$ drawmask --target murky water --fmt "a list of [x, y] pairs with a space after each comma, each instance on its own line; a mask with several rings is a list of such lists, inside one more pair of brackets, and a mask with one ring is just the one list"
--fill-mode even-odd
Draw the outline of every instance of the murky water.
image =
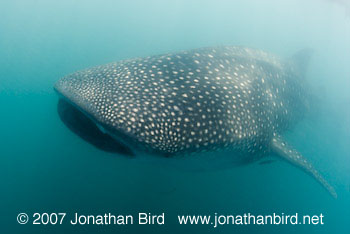
[[[137, 233], [210, 233], [348, 233], [350, 212], [350, 146], [350, 92], [350, 19], [347, 1], [314, 0], [308, 1], [202, 1], [37, 1], [5, 0], [0, 3], [0, 126], [1, 190], [0, 194], [2, 233], [94, 233], [98, 231]], [[315, 97], [312, 112], [294, 128], [285, 134], [285, 138], [309, 160], [335, 188], [339, 199], [334, 199], [316, 182], [309, 176], [285, 162], [279, 160], [261, 165], [255, 164], [211, 172], [188, 172], [137, 161], [117, 154], [104, 152], [87, 143], [69, 130], [61, 121], [57, 112], [58, 98], [53, 89], [53, 85], [60, 77], [77, 70], [122, 59], [145, 56], [215, 45], [242, 45], [265, 50], [287, 58], [302, 48], [312, 48], [315, 52], [306, 75]], [[165, 225], [132, 225], [118, 226], [112, 225], [96, 226], [48, 225], [18, 224], [15, 217], [22, 212], [29, 214], [38, 213], [66, 212], [71, 219], [76, 211], [81, 214], [136, 214], [142, 212], [158, 214], [165, 212]], [[209, 225], [178, 225], [177, 215], [188, 214], [194, 215], [233, 214], [269, 214], [274, 213], [324, 215], [324, 225], [225, 225], [214, 228]]]

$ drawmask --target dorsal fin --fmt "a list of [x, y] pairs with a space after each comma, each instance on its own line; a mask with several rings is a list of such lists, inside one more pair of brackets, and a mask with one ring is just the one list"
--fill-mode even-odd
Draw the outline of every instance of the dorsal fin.
[[303, 49], [294, 54], [290, 59], [290, 61], [295, 72], [297, 72], [300, 77], [304, 77], [306, 72], [311, 58], [314, 53], [314, 50], [309, 48], [304, 48], [306, 49]]
[[271, 147], [274, 153], [275, 153], [280, 157], [292, 164], [302, 169], [302, 170], [310, 175], [318, 181], [334, 198], [337, 198], [337, 195], [334, 189], [323, 177], [313, 166], [310, 162], [306, 161], [308, 160], [302, 156], [299, 152], [295, 150], [286, 143], [280, 136], [277, 136], [272, 139]]

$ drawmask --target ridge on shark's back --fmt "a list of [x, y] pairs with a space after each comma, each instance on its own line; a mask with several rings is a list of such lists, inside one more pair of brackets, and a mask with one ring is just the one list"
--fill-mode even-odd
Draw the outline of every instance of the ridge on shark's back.
[[76, 72], [60, 79], [55, 85], [55, 89], [66, 103], [79, 110], [82, 115], [86, 116], [105, 134], [111, 137], [121, 145], [137, 155], [151, 155], [174, 160], [182, 160], [184, 164], [192, 160], [198, 164], [205, 163], [212, 167], [221, 164], [226, 166], [260, 160], [272, 153], [301, 168], [312, 176], [335, 197], [336, 194], [334, 190], [302, 155], [295, 150], [282, 139], [281, 134], [302, 118], [309, 105], [304, 78], [307, 62], [310, 56], [310, 51], [306, 50], [301, 51], [288, 60], [283, 60], [274, 55], [260, 50], [242, 47], [226, 46], [195, 49], [176, 53], [125, 60]]

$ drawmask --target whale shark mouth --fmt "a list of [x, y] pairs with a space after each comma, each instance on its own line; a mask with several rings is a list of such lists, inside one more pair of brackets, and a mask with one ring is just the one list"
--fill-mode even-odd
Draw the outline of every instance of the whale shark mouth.
[[63, 123], [74, 133], [80, 137], [87, 142], [99, 149], [107, 152], [116, 153], [128, 156], [134, 156], [134, 154], [130, 148], [124, 144], [116, 140], [108, 134], [104, 128], [93, 121], [93, 119], [85, 113], [72, 103], [64, 98], [60, 98], [58, 102], [57, 109], [60, 118]]

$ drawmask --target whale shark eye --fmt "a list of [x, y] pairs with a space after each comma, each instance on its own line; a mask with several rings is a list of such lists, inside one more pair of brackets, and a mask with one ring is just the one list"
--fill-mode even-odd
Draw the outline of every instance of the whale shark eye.
[[101, 130], [102, 128], [101, 126], [97, 126], [92, 120], [77, 108], [73, 105], [64, 99], [60, 99], [57, 106], [57, 110], [60, 118], [63, 123], [73, 132], [87, 142], [99, 149], [107, 152], [116, 153], [128, 156], [134, 156], [133, 151], [125, 145], [117, 141], [105, 132]]

